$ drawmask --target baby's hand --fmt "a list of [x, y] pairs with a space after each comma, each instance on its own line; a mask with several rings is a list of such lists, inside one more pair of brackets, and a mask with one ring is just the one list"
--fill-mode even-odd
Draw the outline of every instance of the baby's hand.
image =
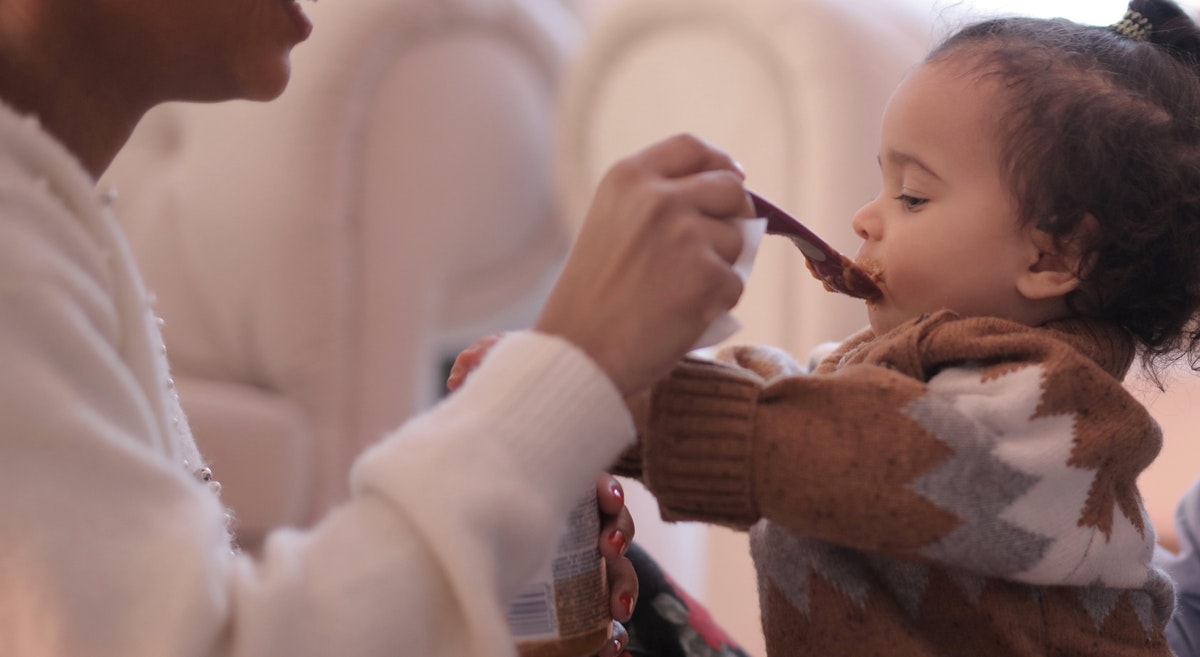
[[604, 473], [596, 478], [597, 499], [602, 521], [599, 544], [600, 550], [606, 561], [610, 598], [610, 611], [613, 618], [613, 632], [610, 640], [600, 652], [598, 657], [615, 657], [623, 651], [629, 638], [622, 623], [630, 621], [636, 603], [638, 592], [638, 579], [632, 563], [625, 555], [633, 537], [635, 529], [632, 517], [625, 505], [623, 490], [618, 480], [610, 474]]
[[494, 333], [480, 339], [472, 345], [459, 353], [450, 371], [445, 385], [449, 391], [454, 391], [462, 385], [468, 374], [478, 367], [488, 352], [506, 334], [502, 333]]

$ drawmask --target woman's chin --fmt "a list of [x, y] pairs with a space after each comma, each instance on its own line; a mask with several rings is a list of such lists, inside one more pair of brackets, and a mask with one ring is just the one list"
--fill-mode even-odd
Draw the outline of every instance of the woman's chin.
[[260, 61], [251, 66], [245, 63], [235, 69], [202, 76], [197, 75], [177, 81], [173, 92], [158, 101], [221, 102], [232, 100], [269, 101], [279, 97], [287, 87], [291, 76], [291, 68], [288, 56], [285, 52], [268, 61]]
[[247, 100], [258, 101], [267, 101], [275, 99], [286, 90], [291, 76], [291, 67], [289, 55], [285, 53], [275, 61], [264, 65], [260, 68], [243, 76], [241, 87], [241, 97]]

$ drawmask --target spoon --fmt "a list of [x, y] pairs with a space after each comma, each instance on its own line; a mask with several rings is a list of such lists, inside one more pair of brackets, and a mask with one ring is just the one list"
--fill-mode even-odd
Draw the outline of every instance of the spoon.
[[809, 271], [831, 291], [838, 292], [857, 298], [872, 300], [882, 296], [882, 292], [869, 273], [833, 248], [795, 218], [753, 192], [749, 192], [757, 215], [767, 219], [766, 234], [787, 236], [804, 255]]

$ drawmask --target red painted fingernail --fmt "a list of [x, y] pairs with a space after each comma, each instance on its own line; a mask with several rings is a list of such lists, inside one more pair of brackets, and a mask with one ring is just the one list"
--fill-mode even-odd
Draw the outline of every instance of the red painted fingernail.
[[626, 538], [622, 531], [618, 530], [614, 530], [612, 534], [608, 537], [608, 541], [619, 550], [619, 554], [624, 555], [626, 548]]
[[634, 600], [632, 595], [628, 592], [624, 592], [619, 595], [618, 599], [625, 610], [626, 617], [630, 617], [632, 616]]
[[611, 485], [610, 489], [614, 496], [615, 497], [623, 502], [624, 502], [623, 490], [620, 484], [615, 479]]

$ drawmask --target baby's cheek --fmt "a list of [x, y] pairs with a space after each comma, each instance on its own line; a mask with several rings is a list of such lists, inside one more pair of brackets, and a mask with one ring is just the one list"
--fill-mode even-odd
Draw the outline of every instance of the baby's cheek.
[[909, 282], [911, 277], [906, 273], [906, 268], [902, 266], [894, 266], [890, 264], [888, 266], [880, 268], [882, 283], [885, 287], [888, 298], [904, 299], [908, 297], [911, 286]]
[[945, 303], [946, 299], [945, 293], [947, 277], [955, 275], [950, 271], [940, 271], [889, 266], [884, 270], [883, 281], [887, 302], [895, 312], [910, 316], [914, 316], [939, 309], [935, 305]]

